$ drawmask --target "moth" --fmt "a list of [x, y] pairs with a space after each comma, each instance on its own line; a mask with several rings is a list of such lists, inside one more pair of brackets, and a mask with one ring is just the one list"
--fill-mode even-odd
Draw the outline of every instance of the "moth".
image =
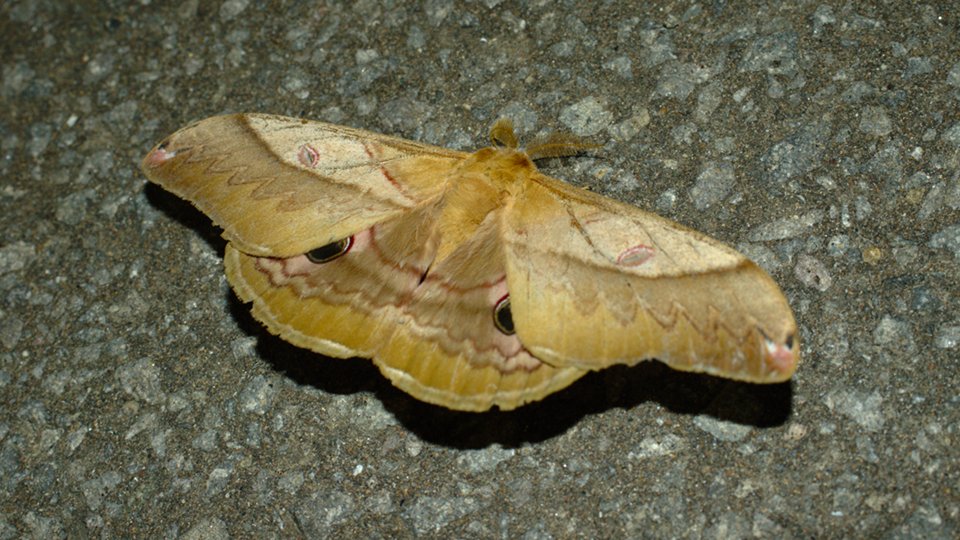
[[540, 174], [533, 162], [541, 157], [575, 153], [579, 143], [558, 137], [519, 150], [511, 125], [499, 121], [492, 130], [493, 146], [466, 153], [331, 124], [263, 114], [236, 114], [197, 121], [166, 138], [147, 154], [141, 166], [148, 179], [194, 204], [224, 230], [226, 275], [234, 290], [272, 334], [329, 357], [369, 357], [394, 385], [421, 400], [461, 411], [510, 410], [564, 388], [589, 371], [656, 358], [674, 368], [757, 383], [783, 382], [793, 375], [800, 357], [796, 323], [785, 297], [771, 277], [744, 256], [716, 240], [658, 216]]

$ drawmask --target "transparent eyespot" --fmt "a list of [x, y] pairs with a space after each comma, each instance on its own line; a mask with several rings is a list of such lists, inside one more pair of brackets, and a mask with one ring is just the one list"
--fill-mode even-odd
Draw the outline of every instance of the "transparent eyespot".
[[617, 259], [617, 264], [624, 266], [639, 266], [644, 264], [654, 257], [655, 252], [652, 247], [641, 244], [626, 249], [620, 253]]
[[509, 295], [506, 295], [497, 302], [493, 311], [493, 317], [494, 323], [497, 329], [506, 335], [514, 335], [515, 329], [511, 311]]
[[350, 249], [353, 243], [353, 236], [318, 247], [306, 253], [306, 256], [310, 262], [317, 264], [321, 264], [330, 262], [346, 254]]
[[319, 161], [319, 152], [311, 146], [305, 144], [300, 147], [297, 156], [299, 161], [305, 166], [309, 168], [315, 168]]

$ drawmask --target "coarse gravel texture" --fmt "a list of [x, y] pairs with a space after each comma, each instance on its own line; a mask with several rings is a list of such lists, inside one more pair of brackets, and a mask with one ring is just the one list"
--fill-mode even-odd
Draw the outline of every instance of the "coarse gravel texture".
[[[0, 4], [0, 528], [0, 538], [526, 538], [956, 538], [960, 533], [960, 11], [949, 2], [563, 2], [451, 1], [269, 2], [264, 0], [97, 2], [25, 0]], [[461, 414], [420, 403], [392, 387], [367, 360], [329, 360], [285, 344], [262, 329], [228, 289], [221, 266], [224, 243], [208, 219], [188, 204], [146, 182], [138, 163], [156, 141], [196, 118], [236, 111], [260, 111], [324, 120], [464, 150], [486, 145], [488, 128], [499, 115], [511, 116], [525, 139], [550, 131], [573, 132], [604, 144], [595, 155], [544, 162], [546, 173], [672, 218], [736, 246], [773, 274], [788, 296], [801, 328], [804, 360], [791, 384], [756, 386], [672, 371], [655, 362], [593, 374], [542, 402], [509, 413]]]

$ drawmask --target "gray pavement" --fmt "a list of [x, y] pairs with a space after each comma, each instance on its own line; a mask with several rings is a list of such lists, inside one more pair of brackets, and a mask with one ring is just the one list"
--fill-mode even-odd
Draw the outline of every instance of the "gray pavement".
[[[453, 1], [273, 2], [31, 2], [0, 5], [0, 518], [0, 538], [624, 538], [956, 538], [960, 530], [960, 13], [952, 3], [862, 2], [559, 2]], [[546, 173], [669, 217], [739, 247], [769, 271], [785, 290], [800, 323], [804, 360], [791, 384], [758, 386], [671, 371], [657, 362], [592, 374], [561, 393], [511, 413], [465, 414], [422, 404], [393, 388], [367, 360], [329, 360], [286, 344], [264, 332], [229, 290], [220, 265], [224, 244], [209, 220], [188, 204], [146, 182], [137, 164], [154, 142], [194, 119], [237, 111], [261, 111], [323, 120], [466, 150], [486, 145], [488, 128], [499, 115], [511, 116], [525, 139], [546, 131], [574, 132], [605, 144], [597, 155], [542, 163]]]

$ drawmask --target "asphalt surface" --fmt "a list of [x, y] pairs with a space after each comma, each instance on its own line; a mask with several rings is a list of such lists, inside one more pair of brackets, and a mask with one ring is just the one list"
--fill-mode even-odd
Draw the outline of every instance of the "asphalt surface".
[[[951, 3], [787, 2], [758, 7], [745, 2], [445, 2], [144, 2], [5, 2], [0, 8], [0, 405], [0, 538], [115, 537], [172, 538], [668, 538], [955, 538], [960, 532], [960, 13]], [[604, 144], [596, 155], [543, 162], [544, 172], [681, 222], [736, 246], [774, 275], [792, 304], [800, 327], [804, 360], [790, 384], [759, 386], [675, 372], [655, 362], [592, 374], [561, 393], [512, 413], [460, 414], [418, 402], [392, 387], [368, 361], [323, 359], [267, 334], [229, 290], [220, 265], [225, 244], [207, 218], [188, 204], [145, 182], [138, 163], [156, 141], [191, 121], [221, 112], [259, 111], [323, 120], [466, 150], [486, 145], [488, 128], [499, 115], [512, 117], [524, 139], [554, 131], [573, 132]]]

